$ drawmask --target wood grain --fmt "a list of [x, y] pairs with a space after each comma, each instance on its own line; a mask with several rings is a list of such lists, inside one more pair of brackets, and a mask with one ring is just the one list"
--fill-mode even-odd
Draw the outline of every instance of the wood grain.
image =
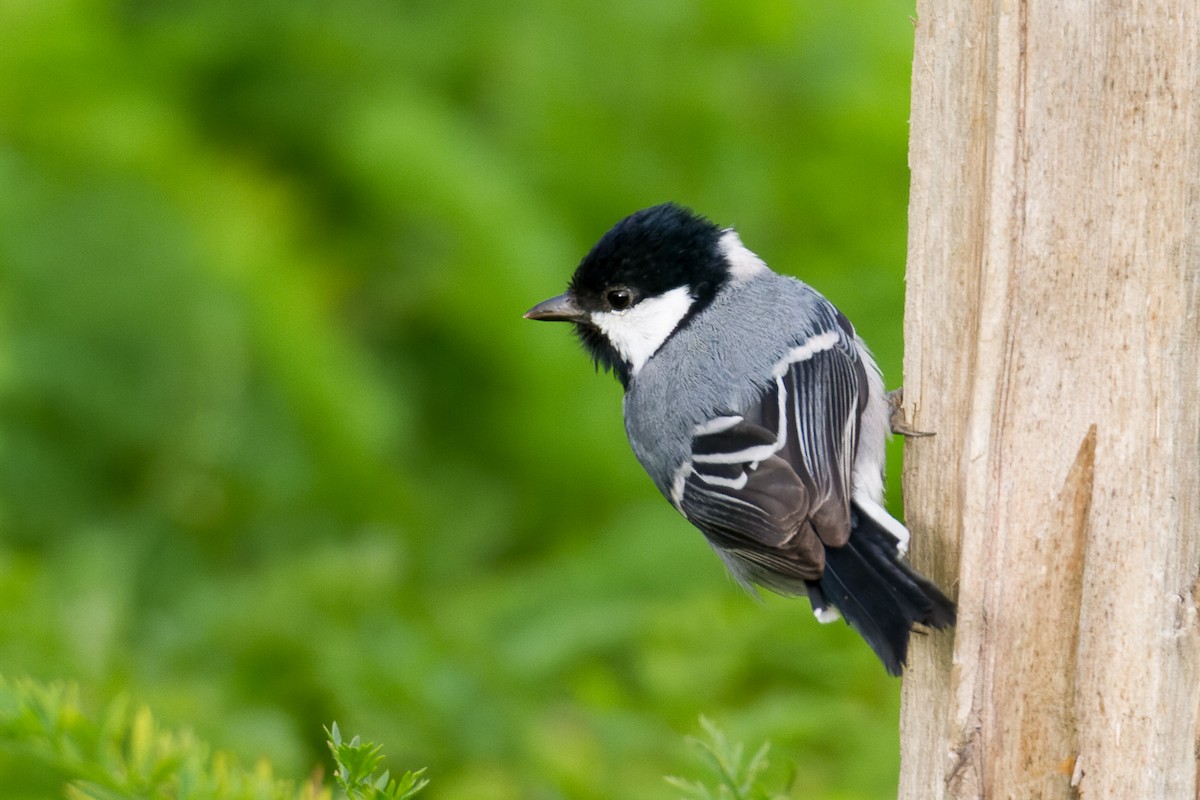
[[905, 490], [915, 566], [958, 590], [959, 622], [955, 637], [916, 637], [903, 689], [900, 799], [953, 798], [1193, 798], [1197, 796], [1197, 712], [1200, 707], [1200, 634], [1195, 607], [1200, 557], [1200, 6], [1195, 0], [1059, 2], [929, 0], [918, 3], [913, 82], [904, 412], [914, 428], [938, 433], [906, 445]]

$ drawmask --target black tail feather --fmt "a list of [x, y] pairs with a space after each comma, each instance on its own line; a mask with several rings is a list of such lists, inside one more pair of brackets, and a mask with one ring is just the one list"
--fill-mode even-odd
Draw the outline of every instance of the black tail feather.
[[825, 569], [815, 588], [825, 601], [837, 608], [848, 623], [858, 632], [877, 654], [890, 674], [900, 675], [905, 664], [910, 633], [914, 623], [941, 629], [955, 624], [955, 605], [932, 582], [917, 573], [899, 557], [897, 539], [885, 528], [855, 505], [853, 509], [852, 534], [844, 547], [827, 547]]

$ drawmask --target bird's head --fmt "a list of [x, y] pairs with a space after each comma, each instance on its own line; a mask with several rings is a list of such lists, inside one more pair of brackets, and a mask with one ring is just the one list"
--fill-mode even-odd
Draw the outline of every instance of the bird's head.
[[729, 282], [766, 269], [765, 264], [744, 247], [733, 230], [723, 228], [677, 204], [667, 203], [641, 210], [616, 223], [586, 255], [574, 273], [567, 292], [538, 304], [525, 314], [526, 319], [571, 322], [597, 365], [613, 371], [625, 386], [674, 332], [707, 306]]

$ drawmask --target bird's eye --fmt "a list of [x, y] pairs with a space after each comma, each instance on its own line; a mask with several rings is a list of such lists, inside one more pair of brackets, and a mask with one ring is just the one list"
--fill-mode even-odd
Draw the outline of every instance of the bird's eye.
[[620, 288], [609, 290], [606, 295], [606, 299], [611, 308], [618, 311], [624, 310], [628, 308], [632, 305], [633, 301], [632, 293], [627, 289]]

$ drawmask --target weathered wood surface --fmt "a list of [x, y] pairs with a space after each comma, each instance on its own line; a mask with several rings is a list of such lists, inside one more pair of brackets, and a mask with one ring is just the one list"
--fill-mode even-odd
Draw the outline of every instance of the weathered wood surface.
[[1200, 708], [1200, 637], [1196, 606], [1200, 565], [1200, 4], [1197, 0], [997, 1], [919, 0], [916, 25], [910, 153], [911, 179], [904, 409], [913, 427], [938, 434], [906, 445], [905, 492], [915, 565], [955, 590], [960, 606], [956, 636], [916, 637], [903, 689], [900, 800], [979, 798], [1187, 799], [1197, 797], [1197, 715]]

